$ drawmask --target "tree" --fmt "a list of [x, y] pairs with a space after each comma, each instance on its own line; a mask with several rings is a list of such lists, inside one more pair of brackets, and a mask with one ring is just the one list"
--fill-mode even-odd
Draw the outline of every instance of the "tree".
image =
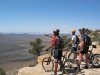
[[87, 28], [85, 31], [87, 32], [85, 33], [90, 35], [93, 31]]
[[92, 41], [96, 41], [100, 42], [100, 29], [93, 31], [89, 29], [86, 29], [86, 34], [90, 36], [92, 40]]
[[65, 35], [62, 36], [63, 45], [64, 49], [66, 47], [68, 47], [68, 43], [70, 42], [71, 38], [69, 38]]
[[100, 42], [100, 33], [96, 30], [90, 35], [92, 35], [92, 39], [93, 41], [97, 41]]
[[29, 50], [29, 53], [38, 55], [39, 57], [40, 55], [41, 50], [46, 46], [42, 46], [42, 40], [39, 38], [37, 38], [37, 40], [36, 38], [34, 42], [30, 42], [30, 44], [32, 47], [33, 48]]

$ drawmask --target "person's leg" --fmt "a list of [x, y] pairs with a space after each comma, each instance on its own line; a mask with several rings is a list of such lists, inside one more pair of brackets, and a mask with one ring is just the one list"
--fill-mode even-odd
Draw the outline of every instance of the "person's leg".
[[62, 71], [63, 67], [63, 62], [61, 60], [59, 64], [60, 66], [60, 71]]
[[83, 67], [86, 69], [88, 69], [88, 51], [89, 47], [85, 47], [83, 51], [84, 51], [85, 57], [85, 62], [87, 64]]
[[85, 55], [85, 59], [86, 65], [82, 68], [88, 69], [88, 53], [86, 53]]
[[88, 65], [88, 53], [86, 53], [85, 56], [86, 61], [86, 65]]
[[61, 61], [61, 57], [59, 60], [60, 70], [61, 72], [64, 68], [63, 59]]
[[80, 68], [81, 61], [83, 57], [83, 53], [81, 52], [80, 51], [78, 62], [79, 60], [78, 66], [79, 64], [79, 70]]
[[55, 62], [54, 69], [54, 75], [57, 75], [58, 65], [59, 53], [60, 52], [56, 49], [54, 53]]
[[63, 68], [63, 64], [62, 59], [63, 61], [62, 56], [62, 51], [59, 51], [59, 54], [58, 59], [60, 67], [60, 72]]
[[81, 64], [81, 59], [82, 61], [83, 54], [80, 53], [79, 56], [79, 64]]
[[58, 62], [56, 60], [55, 63], [54, 75], [58, 75], [57, 74]]
[[85, 52], [86, 50], [85, 55], [85, 62], [86, 64], [84, 68], [87, 69], [88, 69], [88, 48], [86, 48]]

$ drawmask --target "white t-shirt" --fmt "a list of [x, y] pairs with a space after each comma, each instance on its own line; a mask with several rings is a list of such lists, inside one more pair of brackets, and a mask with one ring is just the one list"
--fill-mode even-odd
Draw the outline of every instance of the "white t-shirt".
[[72, 43], [72, 47], [73, 47], [77, 48], [77, 44], [76, 43], [77, 39], [76, 35], [72, 35], [72, 36], [71, 40], [75, 41]]

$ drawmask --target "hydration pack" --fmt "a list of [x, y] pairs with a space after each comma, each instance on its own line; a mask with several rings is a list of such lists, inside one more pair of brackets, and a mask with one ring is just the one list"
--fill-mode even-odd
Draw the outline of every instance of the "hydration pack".
[[91, 38], [87, 35], [85, 35], [85, 39], [86, 37], [85, 42], [87, 47], [88, 46], [92, 45], [92, 43]]
[[79, 44], [79, 38], [76, 34], [76, 44]]
[[55, 48], [60, 49], [64, 48], [63, 47], [63, 43], [62, 40], [60, 36], [57, 36], [56, 39], [56, 43]]

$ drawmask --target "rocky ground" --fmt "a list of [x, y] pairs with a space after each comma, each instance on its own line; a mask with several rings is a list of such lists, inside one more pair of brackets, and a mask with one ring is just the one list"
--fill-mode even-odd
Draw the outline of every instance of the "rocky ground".
[[[42, 56], [38, 58], [39, 63], [34, 67], [26, 67], [19, 69], [18, 75], [52, 75], [54, 73], [52, 72], [45, 72], [43, 69], [40, 61], [44, 58]], [[89, 67], [89, 69], [82, 69], [81, 72], [78, 73], [78, 75], [100, 75], [100, 68], [99, 67], [97, 68], [93, 67]], [[93, 53], [98, 54], [100, 54], [100, 46], [96, 46], [99, 48], [93, 50]], [[58, 72], [58, 75], [62, 74], [60, 73], [62, 72]], [[82, 66], [83, 66], [83, 65], [82, 64]]]
[[[26, 67], [19, 70], [18, 75], [53, 75], [53, 71], [51, 72], [45, 72], [42, 67], [40, 62], [39, 64], [38, 64], [34, 67]], [[83, 69], [80, 73], [79, 71], [78, 75], [100, 75], [100, 68], [90, 68], [88, 69]], [[63, 73], [59, 72], [58, 71], [58, 75], [61, 75]]]

